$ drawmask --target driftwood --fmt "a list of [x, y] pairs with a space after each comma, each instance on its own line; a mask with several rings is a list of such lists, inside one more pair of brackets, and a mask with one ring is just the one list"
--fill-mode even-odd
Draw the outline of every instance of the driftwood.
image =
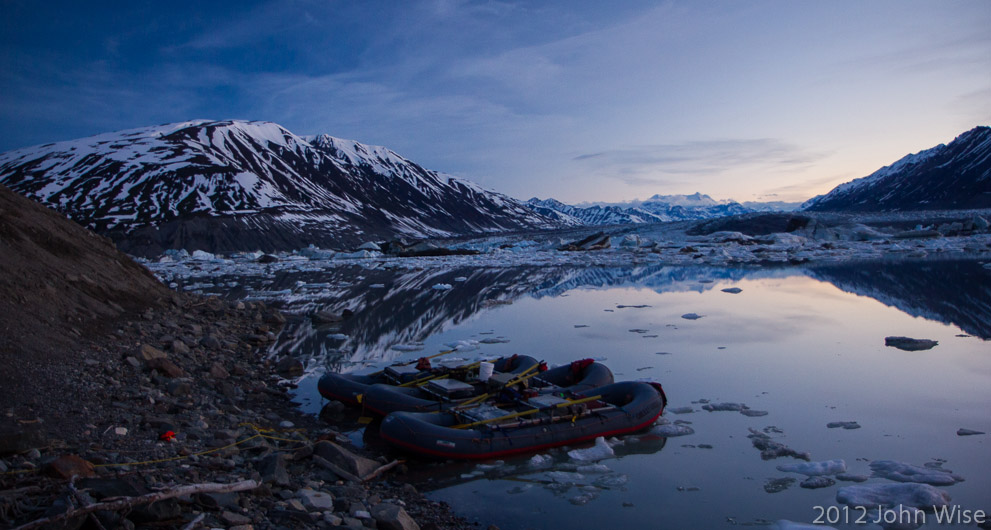
[[313, 460], [319, 465], [330, 470], [339, 476], [349, 481], [356, 482], [362, 482], [362, 479], [345, 470], [339, 466], [317, 455], [313, 455]]
[[64, 513], [36, 520], [19, 527], [15, 530], [28, 530], [41, 527], [62, 520], [89, 514], [98, 511], [115, 511], [167, 499], [199, 493], [212, 492], [218, 493], [242, 491], [255, 489], [261, 484], [254, 480], [245, 480], [239, 482], [227, 484], [207, 483], [188, 485], [135, 497], [127, 497], [89, 505], [81, 508], [72, 509]]
[[379, 467], [361, 478], [362, 482], [368, 481], [393, 468], [400, 464], [404, 463], [404, 460], [395, 460]]

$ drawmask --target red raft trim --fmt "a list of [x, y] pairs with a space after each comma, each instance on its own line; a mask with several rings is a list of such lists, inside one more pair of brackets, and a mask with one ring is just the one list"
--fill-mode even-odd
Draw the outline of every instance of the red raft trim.
[[469, 459], [473, 460], [495, 458], [515, 454], [539, 451], [544, 449], [577, 443], [601, 437], [620, 435], [638, 431], [644, 429], [657, 420], [663, 413], [663, 407], [660, 412], [647, 421], [632, 427], [614, 430], [603, 433], [598, 433], [568, 440], [527, 447], [485, 453], [471, 454], [452, 453], [421, 447], [401, 441], [380, 433], [381, 437], [390, 443], [404, 447], [415, 452], [451, 459]]

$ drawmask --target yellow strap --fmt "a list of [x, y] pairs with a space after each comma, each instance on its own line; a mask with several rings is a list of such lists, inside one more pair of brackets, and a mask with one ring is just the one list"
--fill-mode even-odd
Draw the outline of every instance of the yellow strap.
[[[457, 351], [456, 349], [449, 349], [451, 350], [442, 351], [436, 354], [429, 356], [425, 357], [425, 359], [431, 359]], [[419, 362], [419, 360], [424, 358], [417, 358], [417, 359], [403, 363], [392, 365], [395, 366], [407, 366]], [[367, 375], [381, 375], [385, 370], [380, 370]]]
[[463, 424], [456, 425], [451, 428], [462, 429], [504, 420], [512, 419], [523, 416], [534, 414], [543, 410], [558, 408], [579, 404], [599, 399], [603, 396], [600, 395], [584, 398], [577, 400], [570, 400], [543, 409], [539, 408], [530, 409], [525, 411], [510, 414], [500, 417]]

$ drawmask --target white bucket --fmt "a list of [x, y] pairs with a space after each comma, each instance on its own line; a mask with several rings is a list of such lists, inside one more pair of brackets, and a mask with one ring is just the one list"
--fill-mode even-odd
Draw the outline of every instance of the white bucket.
[[479, 381], [483, 382], [488, 380], [492, 376], [494, 369], [494, 364], [490, 362], [486, 362], [482, 361], [484, 362], [480, 362], [479, 371]]

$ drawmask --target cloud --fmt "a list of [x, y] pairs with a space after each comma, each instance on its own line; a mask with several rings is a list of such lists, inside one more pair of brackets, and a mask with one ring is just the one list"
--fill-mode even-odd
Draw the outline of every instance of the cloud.
[[641, 184], [672, 183], [668, 177], [672, 175], [694, 176], [716, 176], [743, 169], [760, 169], [764, 171], [793, 171], [805, 168], [826, 157], [827, 153], [811, 151], [776, 139], [750, 139], [695, 141], [677, 144], [645, 145], [581, 154], [571, 159], [599, 174], [612, 175], [630, 184]]

